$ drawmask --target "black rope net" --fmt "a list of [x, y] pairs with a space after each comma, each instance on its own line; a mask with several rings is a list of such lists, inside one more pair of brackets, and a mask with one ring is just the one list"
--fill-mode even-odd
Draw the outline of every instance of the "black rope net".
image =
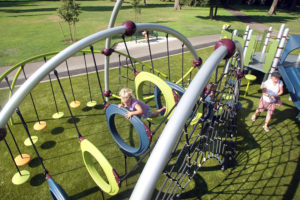
[[[243, 75], [242, 68], [239, 64], [239, 56], [237, 51], [233, 58], [226, 61], [224, 66], [218, 66], [205, 90], [194, 107], [193, 112], [183, 128], [181, 132], [180, 138], [171, 154], [167, 165], [165, 168], [158, 184], [158, 190], [155, 199], [178, 199], [200, 169], [209, 159], [216, 159], [221, 169], [223, 170], [233, 165], [234, 143], [237, 131], [237, 113], [241, 106], [239, 102], [239, 97], [240, 79]], [[202, 109], [202, 116], [195, 120], [195, 118]]]

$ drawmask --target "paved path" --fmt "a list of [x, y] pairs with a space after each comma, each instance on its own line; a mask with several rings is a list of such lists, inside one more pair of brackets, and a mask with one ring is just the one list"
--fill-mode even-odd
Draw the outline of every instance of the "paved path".
[[[137, 58], [142, 61], [146, 61], [150, 59], [149, 54], [147, 42], [143, 39], [141, 40], [128, 42], [128, 46], [131, 56]], [[210, 35], [193, 37], [189, 39], [193, 46], [197, 49], [203, 48], [214, 45], [220, 38], [220, 33], [215, 35]], [[166, 40], [162, 37], [157, 38], [151, 38], [150, 42], [153, 59], [167, 56], [166, 45]], [[85, 68], [83, 56], [75, 56], [68, 59], [68, 65], [72, 76], [86, 73], [85, 72]], [[182, 49], [182, 42], [174, 38], [169, 37], [169, 45], [170, 55], [181, 53]], [[26, 74], [27, 78], [33, 74], [36, 70], [44, 64], [43, 60], [42, 62], [38, 62], [30, 63], [26, 64], [25, 69]], [[93, 60], [91, 54], [86, 55], [88, 71], [93, 73], [95, 70]], [[103, 70], [104, 64], [104, 56], [101, 54], [96, 54], [96, 59], [97, 65], [99, 70]], [[67, 77], [66, 63], [62, 63], [61, 65], [56, 68], [60, 75], [60, 77]], [[110, 57], [110, 67], [117, 67], [119, 64], [118, 55], [113, 53]], [[22, 73], [21, 73], [18, 79], [17, 84], [18, 86], [24, 82], [24, 77]], [[121, 44], [116, 46], [116, 49], [122, 52], [126, 53], [124, 46]], [[11, 67], [0, 67], [0, 74], [4, 73], [4, 72]], [[10, 82], [11, 82], [16, 72], [17, 71], [13, 72], [8, 76]], [[0, 88], [8, 87], [4, 80], [0, 84]], [[42, 81], [48, 81], [48, 77], [47, 77]], [[125, 58], [121, 61], [125, 64]], [[186, 48], [183, 50], [188, 51]]]
[[230, 8], [226, 8], [226, 10], [230, 12], [238, 18], [239, 20], [247, 25], [251, 26], [249, 27], [260, 32], [265, 32], [263, 31], [268, 30], [269, 27], [266, 25], [262, 23], [258, 22], [252, 17], [248, 16], [245, 14], [237, 10], [235, 10]]

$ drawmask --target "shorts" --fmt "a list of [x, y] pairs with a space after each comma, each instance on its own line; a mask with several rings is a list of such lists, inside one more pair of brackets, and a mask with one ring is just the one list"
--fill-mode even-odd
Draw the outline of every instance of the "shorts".
[[266, 109], [268, 109], [268, 114], [271, 115], [274, 113], [275, 108], [276, 104], [272, 102], [268, 102], [263, 100], [263, 97], [261, 97], [260, 102], [258, 107], [258, 111], [261, 112], [262, 112]]
[[152, 115], [152, 111], [149, 105], [146, 113], [143, 113], [142, 117], [145, 118], [143, 119], [150, 118]]

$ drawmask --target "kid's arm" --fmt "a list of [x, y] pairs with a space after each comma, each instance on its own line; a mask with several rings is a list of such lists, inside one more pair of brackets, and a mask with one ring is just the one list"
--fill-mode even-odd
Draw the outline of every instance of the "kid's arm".
[[138, 116], [142, 114], [143, 112], [143, 110], [141, 106], [137, 103], [136, 102], [135, 109], [137, 110], [129, 112], [128, 112], [126, 116], [128, 118], [126, 119], [130, 119], [133, 115], [138, 115]]

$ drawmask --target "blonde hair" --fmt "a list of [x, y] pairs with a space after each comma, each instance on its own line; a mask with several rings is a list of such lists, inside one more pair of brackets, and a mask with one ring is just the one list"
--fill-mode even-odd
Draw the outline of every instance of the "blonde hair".
[[122, 88], [119, 93], [119, 95], [121, 98], [130, 99], [134, 98], [134, 95], [132, 90], [128, 88]]

